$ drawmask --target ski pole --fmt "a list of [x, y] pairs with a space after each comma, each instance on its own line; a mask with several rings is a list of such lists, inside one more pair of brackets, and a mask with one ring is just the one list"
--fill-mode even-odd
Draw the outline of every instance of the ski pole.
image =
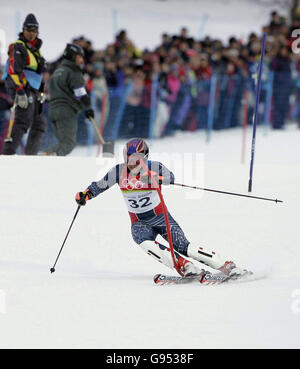
[[4, 141], [5, 142], [11, 142], [12, 140], [12, 136], [11, 138], [13, 126], [14, 125], [15, 113], [16, 103], [14, 103], [10, 110], [10, 119], [8, 129], [7, 136]]
[[105, 142], [102, 135], [101, 134], [95, 121], [94, 118], [91, 117], [89, 118], [93, 125], [97, 134], [99, 142], [103, 145], [104, 143], [105, 145]]
[[55, 267], [61, 253], [67, 239], [73, 224], [76, 218], [78, 213], [81, 206], [79, 204], [78, 207], [73, 218], [72, 222], [66, 235], [60, 250], [58, 255], [53, 266], [50, 270], [51, 273], [55, 272]]
[[241, 194], [232, 192], [229, 192], [217, 190], [206, 188], [204, 188], [193, 186], [177, 183], [173, 183], [173, 185], [178, 186], [184, 187], [201, 190], [224, 194], [238, 196], [256, 199], [270, 201], [277, 202], [275, 203], [282, 202], [280, 203], [284, 202], [282, 200], [274, 199], [267, 198], [254, 196]]
[[97, 134], [99, 143], [101, 143], [103, 146], [103, 152], [105, 152], [109, 153], [113, 155], [114, 153], [114, 143], [112, 142], [108, 142], [104, 141], [104, 139], [94, 119], [94, 118], [91, 117], [89, 118], [93, 125]]

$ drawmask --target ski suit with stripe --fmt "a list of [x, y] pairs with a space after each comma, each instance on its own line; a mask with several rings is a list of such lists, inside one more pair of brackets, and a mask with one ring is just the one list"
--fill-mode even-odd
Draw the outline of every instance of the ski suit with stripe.
[[[131, 232], [134, 240], [138, 245], [147, 240], [155, 240], [159, 234], [168, 242], [167, 229], [163, 211], [163, 207], [157, 190], [152, 185], [141, 180], [141, 176], [145, 175], [144, 168], [137, 176], [131, 176], [126, 164], [116, 164], [99, 182], [92, 182], [88, 188], [94, 197], [102, 193], [114, 185], [118, 183], [128, 209], [129, 214], [131, 221]], [[174, 249], [187, 257], [187, 249], [189, 242], [186, 238], [181, 228], [168, 211], [168, 216]], [[147, 166], [150, 171], [157, 174], [162, 178], [159, 183], [159, 187], [161, 184], [168, 185], [174, 183], [174, 174], [170, 171], [161, 163], [157, 161], [148, 161]]]

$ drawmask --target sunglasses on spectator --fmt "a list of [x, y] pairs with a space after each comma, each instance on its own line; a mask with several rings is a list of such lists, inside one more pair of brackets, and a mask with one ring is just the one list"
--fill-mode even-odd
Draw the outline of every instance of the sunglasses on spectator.
[[28, 32], [32, 32], [37, 33], [38, 31], [39, 30], [35, 27], [27, 27], [24, 29]]

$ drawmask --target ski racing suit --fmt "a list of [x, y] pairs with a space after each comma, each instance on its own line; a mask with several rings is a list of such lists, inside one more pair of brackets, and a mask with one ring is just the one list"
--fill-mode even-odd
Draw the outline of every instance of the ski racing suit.
[[[148, 176], [147, 172], [142, 168], [139, 174], [132, 176], [129, 171], [126, 164], [118, 164], [111, 169], [102, 179], [97, 182], [92, 182], [87, 190], [91, 193], [92, 198], [97, 196], [116, 184], [118, 184], [122, 192], [129, 214], [131, 221], [131, 231], [133, 239], [146, 252], [160, 262], [173, 269], [174, 265], [169, 248], [155, 241], [157, 236], [160, 235], [168, 242], [167, 228], [162, 205], [157, 189], [143, 180], [142, 176]], [[191, 263], [180, 255], [182, 255], [192, 258], [213, 268], [220, 270], [229, 263], [215, 252], [205, 250], [201, 247], [190, 243], [185, 236], [184, 232], [168, 211], [168, 217], [172, 241], [175, 250], [175, 257], [180, 268], [184, 269], [185, 263]], [[173, 184], [175, 180], [174, 174], [165, 167], [162, 163], [155, 161], [147, 161], [147, 167], [150, 172], [159, 176], [159, 186]]]

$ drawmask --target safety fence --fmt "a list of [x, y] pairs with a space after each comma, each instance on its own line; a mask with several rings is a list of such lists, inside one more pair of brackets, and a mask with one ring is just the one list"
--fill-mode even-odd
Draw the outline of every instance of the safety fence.
[[[110, 88], [100, 94], [94, 88], [89, 92], [95, 112], [95, 119], [105, 140], [112, 141], [136, 136], [150, 139], [172, 135], [177, 131], [193, 131], [202, 130], [206, 136], [208, 142], [212, 138], [212, 131], [240, 127], [244, 127], [252, 124], [255, 100], [255, 73], [253, 78], [246, 77], [241, 73], [232, 75], [224, 74], [213, 74], [208, 78], [196, 78], [194, 74], [187, 72], [184, 77], [175, 78], [158, 75], [148, 79], [135, 76], [122, 85], [115, 88]], [[293, 119], [300, 122], [300, 73], [292, 73], [273, 71], [264, 66], [258, 117], [258, 125], [263, 125], [267, 128], [283, 128], [287, 119]], [[91, 146], [97, 142], [97, 137], [91, 123], [87, 120], [83, 112], [78, 115], [78, 124], [77, 145]], [[45, 102], [43, 112], [48, 121], [48, 127], [42, 143], [42, 150], [56, 141], [48, 116], [48, 102]]]

